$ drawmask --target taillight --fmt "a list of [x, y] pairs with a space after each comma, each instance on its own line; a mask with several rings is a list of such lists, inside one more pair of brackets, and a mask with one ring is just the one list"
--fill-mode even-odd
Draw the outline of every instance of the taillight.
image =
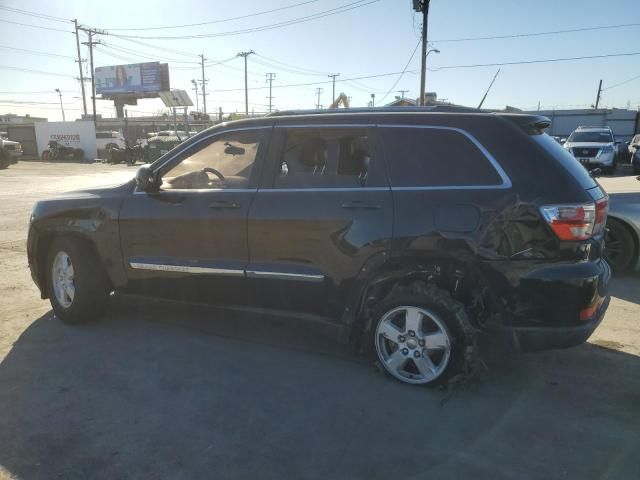
[[607, 213], [608, 213], [608, 197], [604, 197], [595, 202], [596, 212], [596, 216], [594, 228], [593, 233], [595, 235], [604, 231], [605, 230]]
[[542, 215], [560, 240], [584, 240], [588, 239], [592, 236], [596, 222], [596, 208], [593, 203], [583, 204], [547, 205], [540, 208]]

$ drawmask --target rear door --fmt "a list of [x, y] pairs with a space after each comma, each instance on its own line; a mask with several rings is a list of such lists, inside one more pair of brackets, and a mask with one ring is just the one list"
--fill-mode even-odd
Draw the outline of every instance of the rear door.
[[390, 248], [393, 216], [392, 199], [381, 155], [374, 141], [374, 128], [359, 126], [338, 127], [330, 126], [276, 126], [261, 184], [249, 213], [248, 224], [250, 261], [247, 270], [247, 277], [255, 303], [264, 307], [338, 317], [342, 312], [355, 279], [367, 259]]

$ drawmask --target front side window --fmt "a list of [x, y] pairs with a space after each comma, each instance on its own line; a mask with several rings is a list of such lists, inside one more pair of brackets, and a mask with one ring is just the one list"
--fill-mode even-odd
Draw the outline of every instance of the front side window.
[[502, 184], [502, 179], [485, 154], [465, 135], [459, 131], [440, 128], [426, 128], [406, 127], [398, 128], [380, 127], [392, 186], [397, 187], [444, 187], [467, 186], [489, 186]]
[[293, 128], [284, 131], [284, 144], [278, 162], [273, 184], [273, 188], [356, 188], [371, 185], [369, 175], [371, 164], [371, 157], [369, 139], [365, 128], [326, 129], [320, 128]]
[[242, 189], [248, 187], [250, 176], [256, 159], [260, 141], [260, 133], [256, 131], [246, 131], [242, 132], [231, 132], [217, 136], [212, 142], [185, 157], [182, 161], [165, 173], [162, 179], [162, 190], [181, 189]]

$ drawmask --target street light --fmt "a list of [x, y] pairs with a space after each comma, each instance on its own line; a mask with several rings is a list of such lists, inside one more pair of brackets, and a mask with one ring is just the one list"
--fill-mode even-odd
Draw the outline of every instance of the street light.
[[439, 49], [434, 48], [428, 50], [424, 58], [424, 78], [425, 76], [424, 85], [424, 91], [419, 93], [421, 93], [420, 98], [422, 100], [421, 104], [427, 103], [424, 101], [426, 90], [426, 69], [427, 71], [426, 63], [427, 57], [428, 57], [430, 53], [440, 53]]
[[59, 94], [60, 104], [62, 115], [63, 121], [66, 121], [65, 116], [62, 100], [62, 95], [60, 89], [56, 88], [55, 91]]
[[196, 98], [196, 111], [199, 112], [198, 95], [198, 85], [196, 80], [192, 78], [191, 82], [193, 85], [195, 90]]

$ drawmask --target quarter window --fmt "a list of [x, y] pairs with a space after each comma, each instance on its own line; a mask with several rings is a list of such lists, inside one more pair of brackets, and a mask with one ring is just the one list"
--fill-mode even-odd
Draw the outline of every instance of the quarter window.
[[162, 189], [238, 189], [247, 188], [260, 143], [260, 133], [256, 131], [246, 131], [242, 132], [231, 132], [217, 136], [212, 142], [190, 154], [163, 176]]
[[502, 179], [487, 157], [467, 136], [458, 131], [438, 128], [414, 128], [410, 127], [396, 128], [382, 127], [382, 135], [391, 183], [394, 187], [488, 186], [502, 184]]
[[283, 148], [277, 163], [273, 186], [279, 188], [351, 188], [363, 187], [371, 184], [370, 177], [371, 157], [369, 141], [366, 130], [358, 128], [342, 129], [308, 129], [289, 129], [284, 132]]

